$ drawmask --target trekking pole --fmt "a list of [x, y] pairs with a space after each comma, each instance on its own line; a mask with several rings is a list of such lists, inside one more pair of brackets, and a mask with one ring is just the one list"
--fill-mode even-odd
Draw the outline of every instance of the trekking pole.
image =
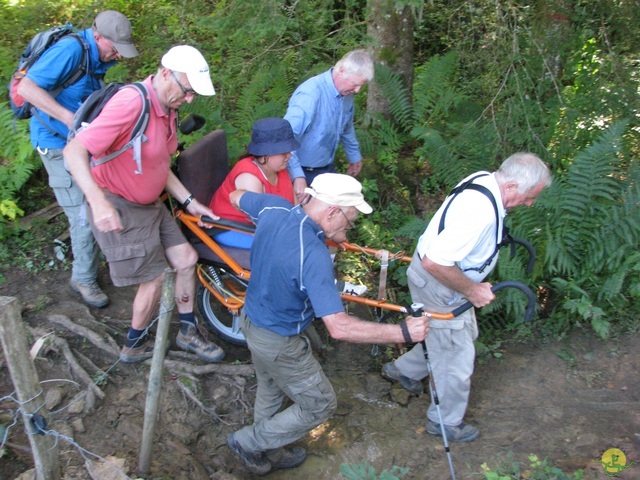
[[[427, 370], [429, 378], [429, 384], [431, 396], [435, 405], [443, 439], [445, 451], [449, 465], [452, 480], [456, 480], [456, 477], [453, 465], [452, 458], [446, 434], [445, 427], [440, 409], [440, 405], [432, 370], [429, 358], [426, 339], [422, 343]], [[413, 303], [410, 308], [412, 316], [419, 317], [423, 315], [423, 309], [424, 305], [421, 303]]]

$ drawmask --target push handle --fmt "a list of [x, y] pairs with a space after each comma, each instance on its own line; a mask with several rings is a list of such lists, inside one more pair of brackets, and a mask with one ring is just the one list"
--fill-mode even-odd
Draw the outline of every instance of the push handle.
[[531, 244], [527, 241], [521, 238], [516, 238], [512, 238], [511, 251], [511, 258], [515, 257], [515, 244], [522, 245], [527, 250], [529, 257], [527, 266], [525, 272], [528, 275], [532, 274], [534, 266], [536, 259], [536, 255], [535, 250]]
[[203, 222], [227, 229], [231, 230], [235, 230], [248, 233], [255, 233], [255, 226], [229, 220], [223, 219], [214, 220], [210, 217], [206, 215], [203, 215], [200, 217]]
[[[533, 292], [523, 283], [515, 281], [504, 281], [492, 286], [491, 290], [495, 293], [504, 288], [516, 288], [525, 293], [528, 298], [528, 304], [524, 320], [526, 322], [530, 322], [532, 318], [535, 307], [536, 298]], [[452, 316], [456, 317], [471, 308], [474, 305], [469, 301], [455, 309], [451, 312]]]

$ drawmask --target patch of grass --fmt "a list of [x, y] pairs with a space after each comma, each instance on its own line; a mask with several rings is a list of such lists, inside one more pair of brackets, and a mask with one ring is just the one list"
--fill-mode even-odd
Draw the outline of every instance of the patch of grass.
[[546, 459], [541, 461], [538, 456], [534, 454], [529, 454], [529, 466], [522, 465], [520, 462], [514, 460], [511, 451], [504, 463], [495, 470], [489, 467], [486, 463], [482, 464], [482, 468], [484, 472], [485, 480], [519, 480], [523, 479], [532, 480], [582, 480], [584, 475], [582, 470], [572, 473], [567, 473], [556, 467], [549, 465]]

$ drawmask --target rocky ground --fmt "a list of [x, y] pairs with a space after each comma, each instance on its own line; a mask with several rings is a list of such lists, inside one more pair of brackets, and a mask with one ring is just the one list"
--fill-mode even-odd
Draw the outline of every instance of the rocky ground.
[[[492, 356], [478, 361], [467, 420], [481, 429], [481, 438], [470, 444], [450, 446], [457, 479], [484, 479], [482, 463], [497, 470], [509, 457], [528, 464], [527, 456], [533, 453], [568, 472], [583, 469], [587, 480], [610, 478], [601, 463], [604, 452], [615, 447], [626, 453], [627, 465], [640, 460], [640, 348], [633, 334], [604, 342], [596, 339], [588, 332], [577, 330], [561, 341], [536, 340], [505, 346], [499, 358]], [[65, 326], [66, 319], [78, 325], [84, 325], [120, 344], [127, 328], [133, 289], [111, 287], [106, 272], [100, 279], [112, 301], [106, 309], [87, 309], [67, 286], [69, 272], [29, 273], [17, 270], [3, 273], [6, 280], [0, 287], [0, 296], [17, 297], [23, 306], [22, 317], [33, 333], [30, 343], [46, 333], [66, 341], [77, 362], [96, 382], [104, 398], [86, 395], [87, 389], [58, 344], [42, 348], [35, 363], [44, 390], [42, 411], [59, 440], [57, 446], [66, 479], [83, 479], [107, 457], [119, 467], [91, 474], [100, 479], [137, 477], [149, 366], [116, 364], [116, 358]], [[318, 356], [339, 395], [339, 413], [299, 442], [310, 453], [307, 461], [297, 469], [272, 473], [270, 479], [341, 479], [340, 465], [370, 463], [378, 473], [396, 466], [409, 468], [404, 478], [443, 480], [451, 477], [442, 441], [424, 433], [424, 419], [430, 395], [412, 396], [381, 378], [378, 372], [383, 359], [370, 357], [370, 347], [330, 341], [321, 326], [318, 330], [327, 345]], [[211, 370], [192, 358], [172, 354], [162, 379], [161, 403], [154, 443], [150, 474], [145, 478], [182, 480], [243, 479], [253, 478], [227, 450], [226, 435], [251, 421], [255, 383], [246, 349], [223, 344], [227, 353], [222, 368]], [[18, 405], [7, 397], [14, 389], [4, 357], [0, 359], [0, 426], [9, 427], [4, 452], [0, 457], [0, 479], [13, 479], [33, 466], [21, 418], [12, 426]], [[620, 479], [640, 479], [640, 464], [617, 474]], [[169, 337], [172, 345], [178, 328], [174, 321]]]

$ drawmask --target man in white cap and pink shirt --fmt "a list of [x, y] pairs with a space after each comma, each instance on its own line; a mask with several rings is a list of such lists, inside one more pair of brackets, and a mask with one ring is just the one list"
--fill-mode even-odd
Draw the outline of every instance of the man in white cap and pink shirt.
[[[140, 362], [152, 356], [153, 348], [146, 332], [160, 301], [164, 270], [169, 266], [176, 270], [175, 295], [180, 322], [180, 329], [176, 339], [177, 346], [210, 362], [220, 361], [224, 355], [222, 349], [203, 335], [194, 314], [196, 252], [185, 238], [160, 197], [165, 189], [192, 215], [206, 215], [218, 219], [209, 208], [196, 200], [170, 169], [171, 156], [177, 149], [177, 111], [185, 102], [191, 103], [197, 95], [211, 96], [215, 94], [206, 60], [198, 50], [191, 46], [180, 45], [170, 49], [162, 58], [158, 72], [143, 81], [150, 101], [150, 116], [141, 150], [141, 168], [137, 168], [132, 147], [105, 163], [99, 164], [100, 159], [122, 148], [128, 141], [143, 108], [142, 97], [135, 88], [123, 88], [106, 104], [99, 116], [77, 134], [64, 150], [64, 156], [71, 173], [85, 195], [88, 219], [95, 237], [109, 263], [111, 279], [116, 286], [139, 285], [134, 299], [131, 326], [120, 354], [121, 361], [131, 363]], [[90, 159], [97, 165], [90, 168]]]
[[[317, 176], [306, 190], [309, 199], [296, 207], [282, 197], [239, 190], [230, 193], [231, 203], [249, 216], [257, 226], [251, 250], [251, 275], [241, 322], [241, 328], [251, 352], [258, 383], [254, 411], [254, 422], [228, 436], [228, 446], [250, 472], [262, 476], [276, 469], [297, 467], [307, 458], [303, 447], [288, 447], [334, 414], [337, 404], [336, 395], [320, 364], [314, 357], [305, 330], [315, 318], [321, 318], [332, 338], [357, 343], [401, 343], [407, 341], [418, 342], [424, 339], [429, 328], [426, 317], [415, 318], [407, 317], [401, 325], [381, 324], [365, 321], [346, 313], [340, 295], [335, 286], [333, 263], [325, 241], [344, 242], [359, 213], [370, 214], [373, 208], [364, 200], [361, 184], [352, 176], [334, 173], [325, 173]], [[291, 400], [290, 405], [281, 410], [287, 397]]]

